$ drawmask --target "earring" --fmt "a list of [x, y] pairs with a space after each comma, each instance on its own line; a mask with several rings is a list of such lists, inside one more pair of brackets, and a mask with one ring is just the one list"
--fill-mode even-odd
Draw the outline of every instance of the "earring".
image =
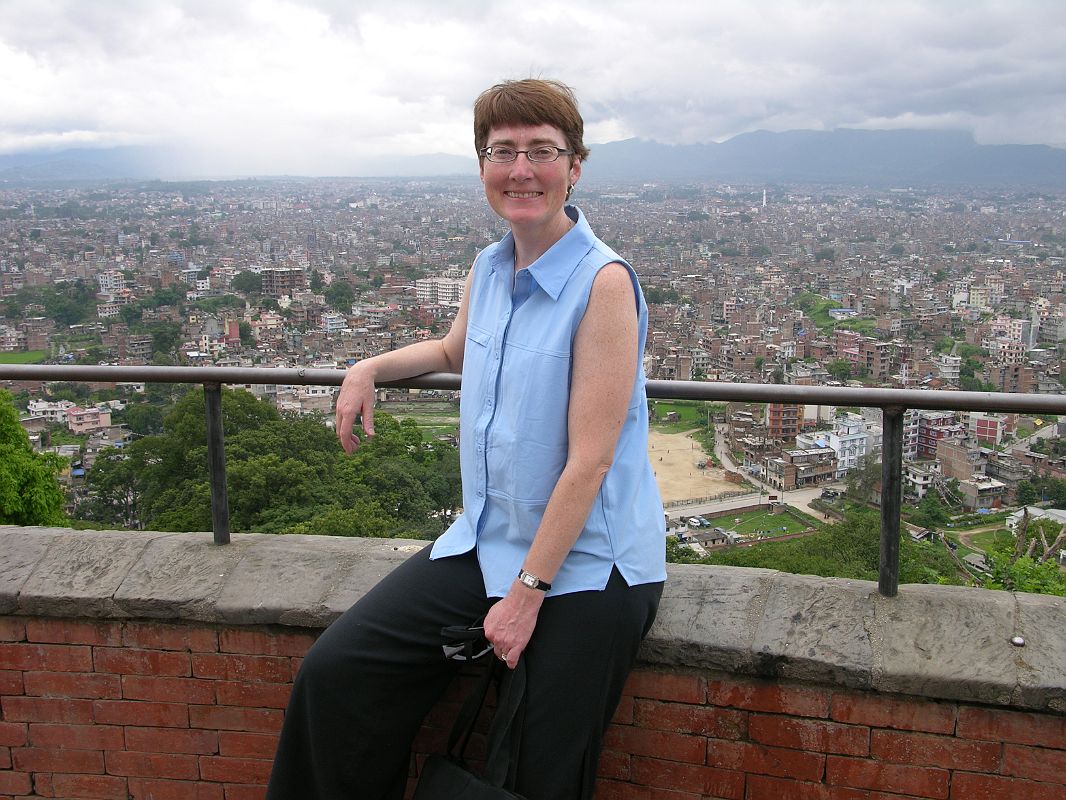
[[565, 198], [567, 200], [569, 200], [574, 189], [574, 184], [570, 184], [568, 187]]

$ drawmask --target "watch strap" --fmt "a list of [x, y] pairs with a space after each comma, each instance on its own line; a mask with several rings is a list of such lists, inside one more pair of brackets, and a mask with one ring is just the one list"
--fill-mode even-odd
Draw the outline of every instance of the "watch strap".
[[522, 568], [518, 574], [519, 581], [531, 588], [546, 592], [551, 589], [551, 584], [540, 579], [540, 578]]

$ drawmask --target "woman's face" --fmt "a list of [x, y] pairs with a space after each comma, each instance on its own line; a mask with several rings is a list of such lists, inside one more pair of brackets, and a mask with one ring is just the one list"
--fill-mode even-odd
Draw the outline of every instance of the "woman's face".
[[[485, 158], [481, 158], [480, 173], [488, 201], [493, 210], [514, 228], [534, 229], [555, 222], [562, 211], [569, 185], [576, 184], [581, 172], [580, 162], [565, 155], [550, 163], [531, 163], [523, 152], [514, 161], [509, 163], [494, 163]], [[488, 134], [487, 146], [507, 146], [522, 151], [541, 145], [549, 145], [568, 150], [565, 137], [556, 126], [543, 124], [538, 126], [516, 125], [493, 127]]]

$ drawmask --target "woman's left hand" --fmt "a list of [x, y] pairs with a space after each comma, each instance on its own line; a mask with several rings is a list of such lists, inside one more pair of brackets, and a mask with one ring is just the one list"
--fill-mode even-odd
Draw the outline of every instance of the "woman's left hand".
[[522, 653], [526, 648], [535, 628], [540, 608], [546, 594], [541, 590], [529, 588], [516, 579], [507, 595], [492, 606], [486, 616], [484, 626], [486, 639], [493, 645], [495, 655], [511, 669], [514, 669]]

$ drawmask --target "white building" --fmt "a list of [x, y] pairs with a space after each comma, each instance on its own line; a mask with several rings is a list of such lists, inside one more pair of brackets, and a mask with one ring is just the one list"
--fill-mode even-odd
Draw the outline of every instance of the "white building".
[[835, 479], [842, 480], [850, 470], [856, 468], [867, 455], [873, 452], [866, 425], [862, 416], [852, 413], [845, 413], [835, 419], [833, 429], [829, 431], [802, 433], [796, 436], [796, 447], [801, 448], [809, 448], [828, 447], [833, 450], [837, 458], [837, 468]]

